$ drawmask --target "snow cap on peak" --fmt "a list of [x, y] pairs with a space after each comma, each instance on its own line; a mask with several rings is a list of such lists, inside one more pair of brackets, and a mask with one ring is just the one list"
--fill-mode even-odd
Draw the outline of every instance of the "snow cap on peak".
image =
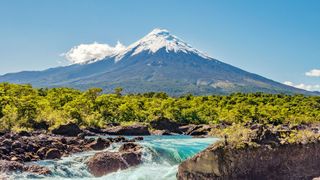
[[168, 35], [169, 33], [170, 32], [166, 29], [156, 28], [152, 30], [148, 35]]
[[154, 53], [163, 48], [167, 52], [175, 52], [173, 53], [181, 52], [189, 54], [196, 54], [202, 57], [207, 59], [211, 59], [210, 57], [192, 47], [188, 44], [177, 37], [173, 35], [166, 29], [156, 28], [149, 33], [141, 39], [127, 47], [122, 44], [118, 41], [115, 46], [111, 46], [107, 44], [100, 44], [96, 42], [92, 44], [81, 44], [74, 47], [66, 53], [63, 54], [64, 57], [72, 63], [77, 64], [91, 63], [97, 61], [102, 60], [109, 57], [114, 57], [116, 62], [121, 60], [124, 56], [133, 56], [138, 54], [142, 52]]
[[209, 57], [208, 56], [193, 48], [188, 44], [183, 41], [177, 37], [173, 35], [171, 35], [167, 29], [164, 29], [156, 28], [149, 33], [144, 37], [131, 45], [123, 52], [118, 55], [116, 59], [117, 61], [124, 57], [127, 53], [132, 52], [131, 55], [132, 56], [136, 55], [144, 51], [146, 51], [150, 53], [154, 53], [161, 49], [165, 49], [168, 52], [175, 52], [194, 53], [205, 58], [209, 59]]

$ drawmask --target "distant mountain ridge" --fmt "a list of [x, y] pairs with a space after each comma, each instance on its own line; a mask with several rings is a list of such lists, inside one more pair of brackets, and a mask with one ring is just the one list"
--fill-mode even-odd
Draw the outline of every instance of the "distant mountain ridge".
[[130, 93], [136, 93], [154, 91], [163, 91], [173, 95], [180, 95], [190, 93], [197, 95], [212, 94], [224, 94], [236, 92], [258, 92], [275, 93], [298, 94], [317, 95], [320, 93], [307, 91], [282, 84], [255, 74], [247, 72], [238, 68], [214, 59], [194, 48], [177, 37], [169, 33], [169, 31], [162, 29], [155, 29], [146, 36], [129, 46], [107, 56], [103, 60], [92, 59], [83, 63], [73, 64], [69, 66], [52, 68], [42, 71], [26, 71], [15, 73], [10, 73], [0, 77], [0, 82], [23, 83], [29, 83], [37, 87], [72, 87], [80, 89], [85, 89], [93, 87], [101, 87], [107, 92], [111, 91], [116, 87], [123, 87], [125, 92]]

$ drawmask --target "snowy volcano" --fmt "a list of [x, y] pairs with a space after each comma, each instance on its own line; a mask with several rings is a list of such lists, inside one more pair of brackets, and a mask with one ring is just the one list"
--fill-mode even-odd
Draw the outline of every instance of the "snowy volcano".
[[121, 59], [126, 55], [130, 54], [132, 56], [136, 55], [145, 51], [149, 53], [155, 53], [159, 50], [161, 49], [165, 49], [167, 53], [172, 52], [177, 53], [179, 52], [196, 54], [205, 58], [211, 59], [209, 57], [204, 54], [193, 48], [189, 45], [175, 36], [170, 34], [168, 30], [164, 29], [155, 29], [140, 40], [136, 42], [131, 45], [125, 50], [118, 55], [116, 59]]
[[65, 56], [71, 59], [72, 65], [48, 69], [43, 71], [27, 71], [16, 73], [7, 74], [0, 77], [0, 82], [25, 83], [29, 83], [37, 87], [72, 87], [80, 89], [87, 89], [93, 87], [98, 87], [103, 88], [105, 92], [110, 92], [116, 87], [123, 87], [124, 91], [128, 93], [138, 93], [154, 91], [157, 92], [161, 91], [166, 92], [172, 95], [180, 95], [188, 93], [197, 94], [224, 94], [236, 92], [252, 92], [285, 93], [292, 94], [296, 93], [307, 94], [317, 94], [315, 93], [299, 89], [279, 83], [255, 74], [247, 72], [233, 66], [217, 60], [194, 48], [165, 29], [155, 29], [141, 39], [126, 47], [119, 43], [114, 47], [99, 44], [87, 45], [71, 49]]

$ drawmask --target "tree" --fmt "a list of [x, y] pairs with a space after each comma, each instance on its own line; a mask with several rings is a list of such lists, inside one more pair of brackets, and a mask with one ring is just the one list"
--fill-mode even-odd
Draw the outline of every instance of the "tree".
[[122, 93], [123, 89], [122, 87], [116, 87], [114, 90], [114, 94], [115, 94], [120, 97], [121, 95], [122, 97]]

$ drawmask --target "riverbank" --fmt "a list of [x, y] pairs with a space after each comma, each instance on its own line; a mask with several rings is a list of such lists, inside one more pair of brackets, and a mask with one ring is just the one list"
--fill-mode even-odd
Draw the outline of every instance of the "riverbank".
[[[85, 154], [86, 159], [81, 155], [81, 162], [73, 161], [69, 166], [75, 162], [81, 164], [82, 172], [80, 176], [74, 175], [74, 177], [105, 177], [121, 170], [119, 176], [123, 177], [121, 172], [126, 173], [127, 177], [135, 168], [144, 167], [145, 163], [155, 163], [154, 169], [166, 167], [174, 169], [178, 179], [195, 179], [252, 178], [272, 178], [289, 176], [294, 179], [315, 177], [320, 176], [318, 167], [319, 157], [320, 128], [319, 124], [281, 125], [269, 125], [253, 123], [249, 124], [228, 124], [206, 125], [180, 124], [165, 118], [159, 118], [147, 124], [135, 124], [124, 126], [115, 123], [109, 124], [104, 128], [81, 128], [73, 123], [62, 125], [49, 131], [16, 132], [8, 132], [0, 134], [0, 172], [7, 174], [25, 173], [46, 177], [55, 177], [55, 174], [59, 174], [54, 168], [38, 162], [59, 162], [63, 159], [71, 157], [77, 154]], [[209, 136], [219, 137], [221, 141], [204, 149], [217, 140], [210, 140]], [[176, 175], [169, 174], [174, 180]], [[194, 147], [199, 145], [199, 149]]]
[[[46, 160], [57, 160], [77, 153], [93, 151], [103, 151], [116, 144], [122, 144], [123, 148], [117, 153], [107, 153], [102, 156], [94, 155], [97, 158], [91, 162], [99, 161], [99, 159], [106, 159], [112, 164], [107, 164], [108, 168], [115, 167], [113, 171], [106, 171], [101, 167], [95, 171], [97, 164], [93, 163], [88, 163], [88, 168], [92, 175], [97, 176], [101, 176], [121, 169], [125, 169], [129, 167], [141, 164], [142, 149], [137, 143], [143, 140], [143, 136], [158, 135], [156, 136], [182, 135], [206, 136], [210, 131], [212, 127], [205, 125], [180, 124], [165, 118], [160, 118], [151, 122], [149, 126], [138, 124], [123, 126], [115, 123], [106, 125], [106, 128], [81, 128], [73, 123], [63, 125], [51, 130], [41, 130], [29, 132], [24, 131], [16, 132], [4, 132], [0, 134], [0, 172], [5, 173], [27, 172], [39, 175], [49, 175], [53, 172], [46, 168], [38, 165], [28, 166], [28, 163]], [[123, 136], [133, 136], [129, 138]], [[125, 164], [121, 159], [125, 159]], [[133, 162], [132, 164], [128, 163]]]
[[[114, 179], [121, 180], [126, 180], [129, 176], [131, 180], [146, 179], [151, 179], [155, 177], [160, 180], [172, 180], [176, 179], [176, 174], [178, 169], [178, 165], [183, 161], [193, 156], [213, 143], [218, 139], [212, 138], [193, 138], [189, 136], [181, 135], [164, 136], [154, 135], [144, 136], [142, 140], [134, 142], [138, 146], [131, 146], [132, 143], [122, 142], [117, 142], [113, 143], [106, 149], [95, 151], [88, 151], [72, 154], [70, 156], [62, 157], [61, 159], [47, 160], [43, 160], [25, 163], [27, 165], [37, 165], [49, 169], [51, 173], [47, 175], [41, 175], [28, 172], [14, 172], [10, 173], [10, 178], [24, 180], [41, 178], [46, 180], [81, 179], [86, 180], [97, 179], [110, 180]], [[133, 161], [118, 161], [117, 157], [119, 156], [126, 157], [133, 152]], [[139, 165], [122, 168], [122, 162], [139, 162]], [[114, 168], [120, 167], [117, 171], [107, 172]], [[108, 136], [101, 136], [102, 139], [110, 137]], [[127, 137], [128, 141], [134, 137]], [[139, 157], [138, 161], [137, 160], [135, 157]], [[107, 166], [104, 167], [105, 162]], [[98, 163], [103, 161], [104, 163]]]
[[303, 125], [295, 126], [281, 125], [277, 126], [256, 124], [246, 126], [235, 125], [227, 128], [214, 131], [212, 133], [223, 138], [223, 140], [209, 147], [195, 156], [185, 161], [179, 165], [177, 176], [178, 180], [197, 179], [287, 179], [311, 179], [320, 176], [320, 126], [315, 124], [311, 125]]

